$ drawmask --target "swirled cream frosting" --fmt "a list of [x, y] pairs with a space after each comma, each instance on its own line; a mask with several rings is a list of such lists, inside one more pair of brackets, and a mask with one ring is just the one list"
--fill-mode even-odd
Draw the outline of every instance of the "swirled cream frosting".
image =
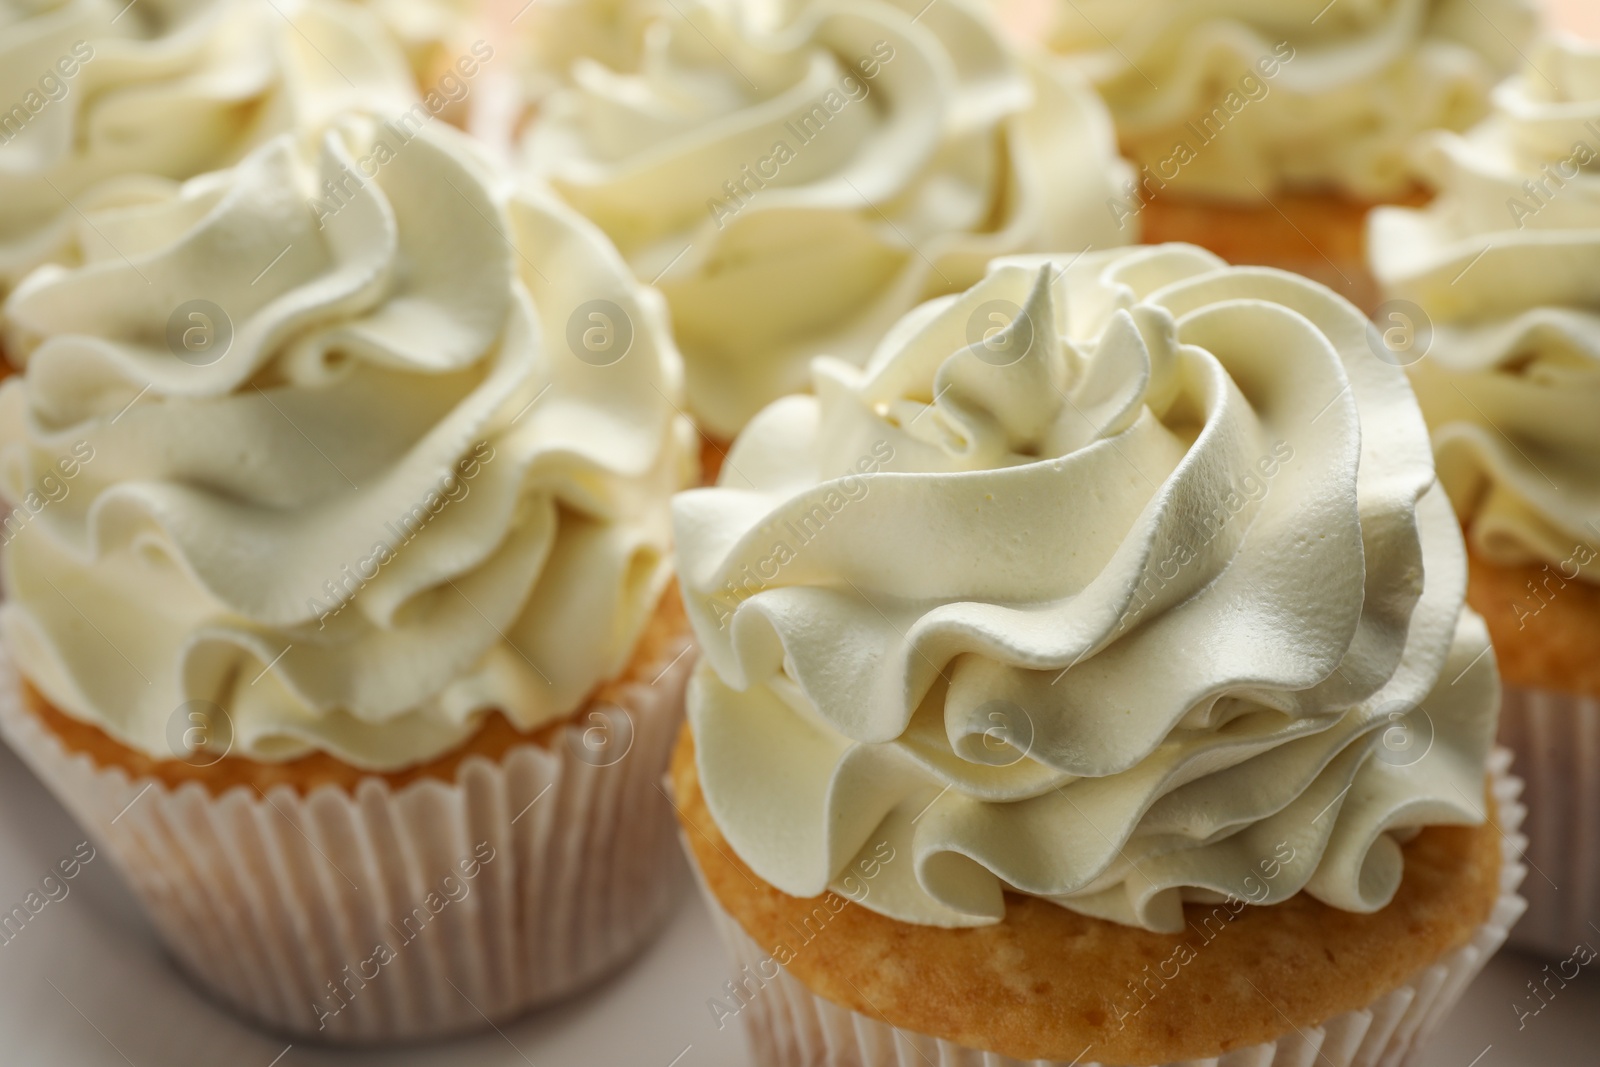
[[1537, 19], [1530, 0], [1253, 0], [1052, 0], [1050, 25], [1041, 33], [1046, 47], [1089, 75], [1110, 107], [1126, 152], [1145, 168], [1139, 177], [1146, 196], [1171, 183], [1202, 194], [1252, 200], [1285, 186], [1333, 188], [1358, 198], [1383, 198], [1402, 192], [1409, 183], [1408, 159], [1417, 136], [1432, 128], [1463, 129], [1483, 116], [1493, 84], [1516, 68]]
[[1463, 608], [1465, 561], [1461, 535], [1434, 475], [1426, 429], [1401, 371], [1372, 356], [1360, 312], [1322, 287], [1286, 272], [1232, 268], [1193, 246], [1171, 245], [1081, 256], [1002, 258], [972, 290], [924, 303], [890, 330], [864, 369], [826, 358], [814, 363], [815, 395], [787, 397], [764, 410], [734, 443], [719, 486], [682, 493], [674, 504], [681, 587], [705, 655], [692, 683], [689, 714], [709, 810], [737, 853], [772, 886], [805, 897], [832, 888], [900, 921], [945, 926], [992, 924], [1004, 916], [1003, 890], [1039, 896], [1080, 913], [1167, 932], [1182, 929], [1184, 902], [1271, 904], [1303, 891], [1340, 909], [1370, 913], [1391, 900], [1402, 874], [1401, 843], [1422, 825], [1480, 822], [1486, 757], [1497, 713], [1497, 676], [1482, 621]]
[[605, 237], [558, 201], [488, 165], [465, 137], [435, 123], [417, 130], [347, 115], [315, 145], [287, 135], [269, 141], [234, 168], [194, 178], [162, 201], [92, 214], [97, 243], [79, 268], [40, 268], [11, 295], [7, 310], [37, 343], [20, 354], [26, 370], [0, 387], [0, 490], [19, 505], [6, 519], [4, 632], [20, 668], [55, 705], [155, 757], [180, 756], [197, 708], [238, 755], [271, 762], [320, 749], [361, 768], [397, 769], [452, 749], [494, 708], [527, 730], [571, 711], [624, 667], [670, 576], [668, 499], [697, 468], [681, 400], [681, 370], [658, 294], [639, 287]]
[[1102, 105], [1078, 79], [1028, 68], [1008, 50], [986, 11], [965, 0], [851, 3], [817, 0], [779, 11], [760, 4], [685, 3], [656, 10], [639, 31], [637, 5], [601, 5], [618, 16], [613, 62], [626, 61], [637, 32], [637, 63], [619, 69], [585, 57], [570, 69], [571, 86], [546, 100], [522, 143], [522, 159], [613, 238], [641, 278], [655, 281], [668, 298], [685, 358], [691, 411], [712, 434], [731, 437], [764, 403], [807, 386], [807, 360], [823, 353], [860, 363], [887, 326], [922, 298], [970, 285], [997, 253], [1121, 244], [1137, 236], [1106, 211], [1106, 200], [1126, 177]]
[[393, 39], [403, 48], [419, 84], [430, 90], [450, 89], [452, 80], [463, 81], [449, 69], [460, 57], [473, 55], [472, 42], [487, 36], [495, 36], [489, 16], [493, 6], [485, 0], [358, 0], [377, 15]]
[[[517, 47], [519, 92], [530, 102], [538, 102], [553, 92], [572, 86], [579, 70], [593, 63], [617, 72], [637, 71], [644, 52], [644, 40], [649, 26], [675, 14], [664, 0], [542, 0], [512, 13], [511, 25]], [[760, 0], [703, 0], [707, 2], [754, 4]]]
[[1369, 262], [1388, 296], [1413, 304], [1396, 308], [1390, 328], [1415, 332], [1409, 351], [1426, 355], [1408, 368], [1433, 435], [1440, 475], [1478, 553], [1506, 566], [1545, 561], [1600, 583], [1600, 566], [1592, 546], [1600, 543], [1600, 299], [1600, 49], [1565, 38], [1535, 51], [1530, 69], [1496, 90], [1494, 115], [1464, 136], [1439, 134], [1423, 161], [1424, 173], [1439, 195], [1425, 210], [1381, 209], [1369, 220]]
[[318, 128], [343, 107], [403, 110], [415, 96], [403, 57], [373, 15], [342, 0], [4, 0], [0, 0], [0, 296], [40, 262], [78, 262], [96, 237], [84, 216], [100, 208], [158, 201], [170, 195], [173, 182], [236, 163], [254, 146], [285, 130]]

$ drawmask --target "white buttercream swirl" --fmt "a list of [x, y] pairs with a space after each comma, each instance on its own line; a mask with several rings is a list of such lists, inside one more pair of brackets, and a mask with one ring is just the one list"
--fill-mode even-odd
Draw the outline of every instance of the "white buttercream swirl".
[[1304, 891], [1338, 908], [1368, 913], [1390, 901], [1403, 871], [1399, 843], [1422, 825], [1477, 822], [1499, 691], [1482, 621], [1464, 609], [1465, 559], [1460, 533], [1434, 477], [1426, 429], [1402, 373], [1369, 351], [1362, 314], [1322, 287], [1286, 272], [1233, 268], [1189, 245], [1071, 256], [1000, 259], [973, 290], [922, 304], [887, 335], [864, 370], [825, 358], [814, 365], [815, 392], [768, 406], [734, 443], [719, 487], [683, 492], [674, 503], [681, 588], [705, 654], [689, 697], [702, 786], [719, 828], [757, 874], [789, 894], [861, 893], [851, 868], [894, 849], [862, 903], [902, 921], [955, 927], [999, 921], [1006, 889], [1046, 898], [1075, 911], [1164, 931], [1183, 928], [1182, 903], [1232, 897], [1265, 905]]
[[[231, 722], [233, 753], [268, 761], [323, 749], [360, 768], [399, 768], [447, 751], [473, 732], [490, 707], [527, 730], [570, 711], [624, 667], [670, 576], [668, 499], [696, 470], [692, 429], [681, 415], [681, 368], [658, 295], [639, 287], [604, 236], [557, 200], [492, 168], [464, 136], [434, 124], [413, 135], [351, 115], [317, 145], [285, 134], [232, 168], [193, 179], [163, 201], [91, 216], [104, 242], [80, 268], [41, 267], [12, 294], [7, 311], [39, 344], [22, 354], [26, 373], [0, 386], [0, 489], [21, 502], [83, 441], [91, 454], [61, 497], [7, 530], [5, 632], [22, 670], [60, 707], [148, 754], [170, 758], [188, 701], [209, 702]], [[232, 322], [232, 342], [219, 359], [180, 360], [168, 349], [173, 311], [195, 298], [213, 302]], [[571, 347], [610, 325], [620, 358]]]
[[[685, 3], [652, 15], [639, 37], [637, 66], [617, 70], [587, 58], [571, 68], [572, 87], [547, 100], [526, 136], [522, 158], [616, 241], [641, 278], [660, 280], [686, 360], [691, 411], [712, 433], [730, 437], [762, 404], [806, 386], [808, 359], [824, 353], [861, 362], [884, 329], [919, 300], [973, 283], [994, 255], [1022, 250], [1119, 244], [1137, 237], [1131, 227], [1119, 229], [1104, 204], [1128, 173], [1117, 158], [1108, 119], [1094, 94], [1077, 79], [1030, 69], [1010, 52], [984, 10], [964, 0], [928, 5], [912, 0], [814, 1], [777, 14], [758, 4]], [[629, 56], [639, 10], [627, 4], [603, 6], [618, 14], [617, 58]]]
[[[1126, 152], [1164, 179], [1205, 194], [1253, 200], [1282, 186], [1331, 187], [1360, 198], [1384, 198], [1406, 189], [1408, 157], [1417, 136], [1434, 127], [1461, 129], [1483, 116], [1494, 82], [1514, 69], [1537, 20], [1530, 0], [1222, 0], [1052, 0], [1054, 23], [1045, 33], [1045, 46], [1091, 77], [1110, 107]], [[1193, 149], [1192, 159], [1174, 151], [1181, 142]]]
[[1540, 561], [1574, 567], [1590, 582], [1600, 582], [1600, 563], [1587, 547], [1600, 543], [1600, 296], [1600, 50], [1574, 40], [1551, 41], [1533, 55], [1531, 69], [1497, 89], [1494, 115], [1464, 136], [1440, 134], [1423, 160], [1424, 173], [1439, 195], [1425, 210], [1381, 209], [1370, 218], [1370, 264], [1388, 296], [1419, 304], [1433, 333], [1424, 358], [1409, 369], [1434, 437], [1439, 472], [1477, 552], [1508, 566]]
[[81, 243], [95, 239], [80, 212], [163, 199], [175, 182], [237, 162], [254, 146], [287, 129], [316, 129], [343, 108], [404, 109], [415, 97], [403, 57], [371, 14], [342, 0], [53, 0], [0, 0], [0, 140], [0, 295], [42, 262], [77, 262]]

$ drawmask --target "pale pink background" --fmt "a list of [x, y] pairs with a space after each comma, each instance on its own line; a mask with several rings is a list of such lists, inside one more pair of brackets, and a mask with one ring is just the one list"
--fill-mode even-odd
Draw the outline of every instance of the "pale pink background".
[[1592, 40], [1600, 40], [1600, 0], [1549, 0], [1549, 7], [1557, 24], [1563, 28]]

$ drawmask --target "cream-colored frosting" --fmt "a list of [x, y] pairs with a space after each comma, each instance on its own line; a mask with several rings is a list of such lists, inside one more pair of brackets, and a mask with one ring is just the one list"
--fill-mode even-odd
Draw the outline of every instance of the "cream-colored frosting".
[[449, 78], [448, 67], [462, 55], [471, 55], [471, 42], [492, 35], [489, 12], [498, 5], [486, 0], [360, 0], [378, 16], [389, 33], [403, 48], [419, 83], [425, 91], [436, 86], [441, 78]]
[[1531, 69], [1497, 89], [1494, 115], [1464, 136], [1440, 134], [1423, 160], [1424, 173], [1439, 195], [1422, 210], [1382, 209], [1369, 222], [1369, 260], [1387, 295], [1419, 305], [1432, 336], [1423, 358], [1408, 368], [1434, 437], [1440, 475], [1477, 551], [1499, 564], [1551, 563], [1600, 583], [1600, 407], [1600, 49], [1566, 38], [1534, 52]]
[[[822, 353], [860, 362], [892, 321], [924, 297], [970, 285], [994, 255], [1023, 250], [1118, 245], [1138, 236], [1108, 213], [1105, 201], [1126, 177], [1102, 106], [1079, 80], [1026, 67], [1008, 49], [985, 11], [968, 0], [801, 3], [785, 14], [755, 3], [718, 5], [686, 2], [651, 19], [640, 34], [636, 66], [617, 70], [586, 58], [571, 68], [572, 87], [545, 101], [523, 144], [522, 159], [614, 238], [641, 278], [657, 282], [671, 304], [676, 335], [685, 354], [691, 411], [712, 434], [729, 437], [766, 402], [806, 387], [808, 359]], [[625, 4], [602, 7], [617, 12], [617, 58], [626, 58], [638, 8]]]
[[1436, 126], [1460, 130], [1483, 116], [1494, 82], [1516, 67], [1537, 19], [1530, 0], [1222, 0], [1053, 0], [1044, 45], [1090, 76], [1109, 105], [1126, 151], [1160, 179], [1204, 194], [1252, 200], [1283, 186], [1330, 187], [1361, 198], [1390, 197], [1407, 187], [1409, 154], [1418, 135]]
[[690, 719], [709, 808], [734, 849], [764, 880], [793, 895], [835, 890], [861, 899], [861, 864], [893, 854], [867, 888], [863, 904], [905, 922], [961, 927], [1000, 920], [1005, 888], [1046, 898], [1078, 912], [1158, 930], [1182, 929], [1182, 901], [1274, 903], [1303, 890], [1338, 908], [1368, 913], [1389, 902], [1403, 874], [1399, 843], [1422, 825], [1480, 822], [1485, 762], [1494, 731], [1499, 688], [1483, 622], [1464, 608], [1465, 558], [1460, 532], [1435, 478], [1425, 426], [1402, 373], [1369, 352], [1362, 314], [1324, 288], [1286, 272], [1233, 268], [1189, 245], [1068, 256], [1002, 258], [971, 291], [922, 304], [887, 335], [865, 368], [817, 360], [814, 396], [792, 396], [767, 407], [736, 440], [718, 487], [683, 492], [674, 503], [681, 588], [705, 656], [691, 687]]
[[[644, 53], [644, 40], [649, 26], [675, 14], [665, 0], [543, 0], [524, 6], [525, 0], [515, 0], [515, 8], [508, 15], [518, 51], [518, 78], [523, 96], [530, 101], [539, 101], [551, 93], [572, 85], [575, 73], [590, 60], [614, 71], [636, 71]], [[758, 0], [729, 0], [748, 5]]]
[[[233, 753], [269, 761], [320, 749], [362, 768], [400, 768], [451, 749], [494, 707], [527, 730], [572, 710], [624, 667], [670, 576], [668, 498], [697, 471], [692, 429], [681, 415], [681, 368], [658, 295], [637, 285], [604, 235], [552, 197], [489, 166], [467, 138], [435, 123], [412, 135], [348, 115], [319, 145], [280, 136], [231, 169], [195, 178], [160, 202], [90, 216], [104, 242], [80, 268], [41, 267], [12, 294], [7, 311], [39, 343], [21, 355], [26, 373], [0, 386], [0, 490], [12, 502], [43, 486], [51, 501], [7, 531], [5, 633], [21, 668], [55, 704], [143, 752], [170, 758], [191, 700], [231, 723]], [[214, 302], [232, 323], [226, 354], [179, 357], [167, 349], [175, 311], [194, 298]], [[179, 330], [208, 328], [182, 314]]]
[[249, 149], [283, 130], [316, 129], [342, 108], [404, 109], [415, 97], [403, 57], [371, 14], [342, 0], [45, 0], [0, 0], [0, 107], [12, 121], [0, 138], [0, 296], [40, 262], [78, 262], [83, 242], [95, 239], [83, 216], [100, 208], [158, 200], [170, 196], [173, 182], [237, 162]]

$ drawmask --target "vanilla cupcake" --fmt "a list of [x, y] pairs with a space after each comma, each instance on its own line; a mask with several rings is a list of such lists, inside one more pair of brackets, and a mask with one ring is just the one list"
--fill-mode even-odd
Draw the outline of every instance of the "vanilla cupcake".
[[640, 31], [640, 5], [601, 5], [616, 16], [616, 46], [598, 59], [580, 58], [566, 75], [571, 85], [544, 100], [520, 141], [520, 161], [612, 236], [640, 279], [655, 282], [667, 297], [686, 362], [689, 410], [710, 436], [725, 441], [767, 402], [808, 386], [808, 360], [823, 353], [859, 363], [889, 324], [923, 298], [972, 284], [995, 254], [1051, 247], [1079, 250], [1133, 239], [1107, 216], [1104, 203], [1126, 177], [1103, 108], [1086, 87], [1072, 78], [1028, 67], [1012, 54], [984, 9], [966, 0], [854, 4], [818, 0], [791, 5], [692, 3], [654, 8]]
[[1519, 914], [1515, 785], [1492, 746], [1499, 688], [1483, 622], [1463, 605], [1466, 558], [1404, 373], [1372, 356], [1360, 312], [1319, 285], [1279, 271], [1232, 268], [1196, 247], [1172, 245], [1104, 253], [999, 259], [972, 290], [923, 304], [893, 327], [863, 369], [825, 358], [814, 363], [814, 392], [768, 406], [735, 441], [721, 486], [681, 493], [674, 506], [684, 602], [703, 650], [672, 775], [690, 852], [741, 970], [717, 1004], [746, 1024], [762, 1065], [867, 1063], [893, 1046], [948, 1064], [1248, 1062], [1257, 1064], [1398, 1062], [1423, 1040]]
[[1434, 128], [1463, 129], [1484, 116], [1493, 84], [1516, 68], [1537, 19], [1532, 0], [1404, 0], [1392, 3], [1333, 3], [1303, 0], [1266, 5], [1238, 0], [1201, 4], [1178, 0], [1046, 0], [1043, 7], [1000, 0], [1013, 24], [1091, 79], [1111, 109], [1124, 150], [1140, 168], [1134, 183], [1118, 194], [1117, 215], [1143, 218], [1146, 241], [1193, 240], [1238, 263], [1261, 263], [1305, 273], [1364, 306], [1371, 302], [1371, 282], [1363, 272], [1362, 222], [1369, 204], [1415, 197], [1409, 161], [1419, 135]]
[[1423, 166], [1439, 197], [1424, 211], [1383, 210], [1373, 214], [1370, 235], [1373, 269], [1391, 300], [1378, 326], [1400, 331], [1393, 361], [1406, 363], [1433, 434], [1440, 476], [1466, 532], [1471, 562], [1470, 601], [1487, 620], [1507, 683], [1501, 736], [1529, 766], [1530, 861], [1540, 873], [1529, 881], [1530, 914], [1514, 934], [1521, 943], [1565, 955], [1600, 912], [1600, 670], [1593, 652], [1600, 639], [1600, 429], [1595, 420], [1600, 384], [1600, 49], [1563, 38], [1535, 51], [1530, 69], [1496, 91], [1494, 116], [1463, 136], [1439, 135]]
[[546, 194], [509, 179], [460, 133], [347, 115], [318, 143], [286, 135], [160, 199], [87, 216], [102, 239], [80, 267], [41, 267], [13, 292], [6, 309], [34, 344], [18, 354], [24, 371], [0, 388], [0, 490], [21, 504], [5, 518], [3, 636], [22, 681], [6, 680], [0, 714], [10, 740], [119, 863], [175, 957], [209, 990], [274, 1028], [332, 1039], [387, 1040], [473, 1028], [567, 993], [618, 966], [658, 925], [671, 901], [675, 857], [670, 812], [657, 786], [680, 715], [689, 639], [671, 583], [669, 495], [696, 474], [692, 429], [681, 415], [681, 369], [657, 295], [638, 286], [604, 236]]
[[143, 0], [61, 0], [12, 8], [0, 24], [0, 135], [0, 298], [35, 266], [46, 262], [77, 263], [94, 254], [84, 246], [104, 242], [86, 216], [103, 209], [163, 201], [172, 194], [174, 182], [238, 162], [250, 149], [284, 130], [317, 128], [342, 108], [404, 109], [415, 97], [401, 53], [369, 13], [342, 0]]

